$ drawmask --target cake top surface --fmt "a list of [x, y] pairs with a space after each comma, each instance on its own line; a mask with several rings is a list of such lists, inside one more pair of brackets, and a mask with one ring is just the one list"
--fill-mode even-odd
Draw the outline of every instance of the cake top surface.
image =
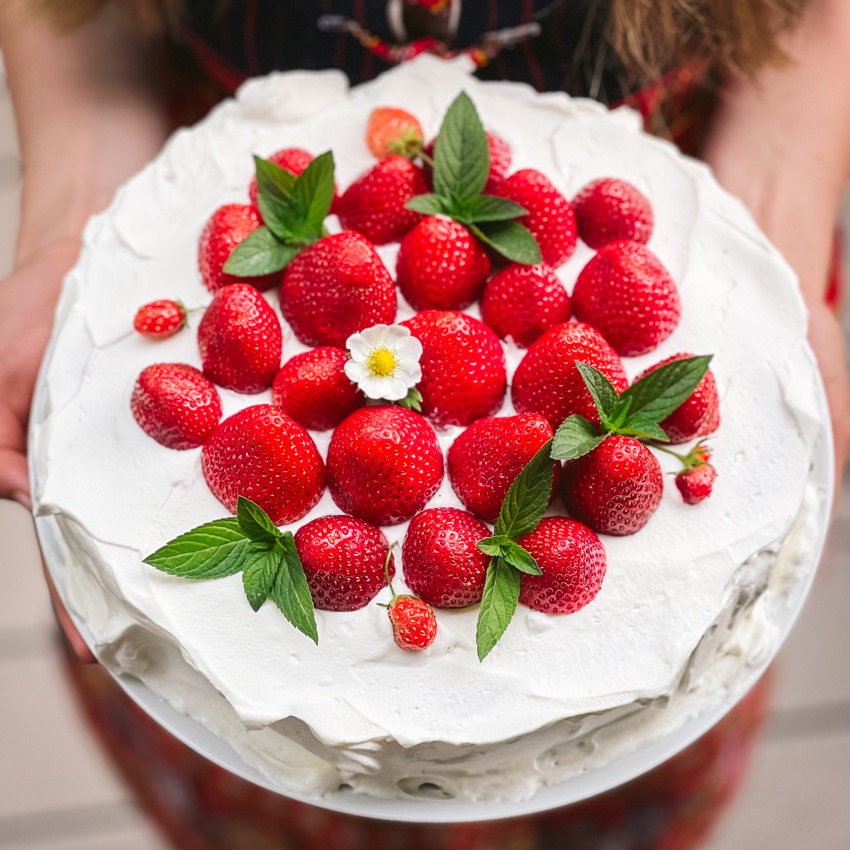
[[[302, 720], [322, 743], [352, 748], [353, 758], [369, 759], [369, 741], [391, 738], [407, 748], [434, 741], [482, 745], [511, 738], [562, 719], [670, 693], [699, 640], [735, 595], [740, 564], [783, 538], [797, 515], [825, 411], [806, 337], [806, 316], [793, 273], [738, 202], [721, 190], [705, 167], [681, 156], [672, 146], [643, 135], [635, 114], [511, 84], [481, 83], [469, 75], [467, 64], [423, 58], [352, 90], [338, 72], [281, 74], [251, 82], [196, 127], [176, 133], [158, 159], [122, 189], [107, 212], [90, 222], [80, 262], [66, 281], [44, 384], [46, 416], [32, 426], [37, 512], [63, 516], [107, 594], [89, 624], [99, 644], [114, 641], [135, 621], [175, 641], [190, 664], [208, 678], [250, 727], [292, 717]], [[719, 475], [713, 497], [694, 510], [667, 491], [653, 520], [637, 536], [604, 538], [609, 574], [595, 602], [575, 614], [552, 617], [520, 607], [498, 646], [481, 664], [475, 650], [475, 610], [440, 611], [438, 640], [424, 654], [401, 653], [386, 636], [386, 611], [375, 603], [351, 613], [317, 611], [319, 646], [294, 630], [270, 603], [253, 613], [238, 587], [239, 575], [201, 584], [166, 576], [143, 564], [141, 559], [180, 533], [226, 514], [203, 481], [198, 451], [168, 451], [145, 435], [133, 420], [128, 398], [143, 367], [162, 360], [200, 365], [194, 333], [182, 333], [159, 348], [131, 332], [134, 310], [156, 297], [177, 297], [191, 310], [210, 301], [196, 268], [197, 237], [212, 212], [224, 202], [245, 202], [255, 153], [264, 156], [285, 145], [335, 153], [337, 181], [344, 188], [373, 163], [362, 138], [367, 115], [375, 105], [400, 105], [417, 115], [433, 137], [450, 102], [462, 89], [470, 93], [484, 124], [511, 144], [514, 169], [537, 167], [569, 198], [597, 176], [623, 177], [652, 200], [657, 227], [649, 244], [679, 285], [683, 320], [653, 354], [623, 360], [629, 377], [678, 352], [713, 353], [724, 424], [711, 443]], [[582, 245], [557, 273], [569, 291], [591, 251]], [[225, 415], [270, 398], [220, 391]], [[461, 506], [446, 479], [428, 506]], [[297, 526], [338, 510], [327, 495]], [[285, 328], [284, 359], [306, 349]], [[506, 345], [509, 379], [523, 352]], [[401, 542], [406, 525], [386, 529], [388, 539]], [[444, 452], [461, 429], [439, 433]], [[379, 249], [392, 272], [396, 247]], [[330, 437], [314, 434], [323, 456]], [[400, 302], [399, 320], [413, 312]], [[514, 412], [507, 397], [500, 416]]]

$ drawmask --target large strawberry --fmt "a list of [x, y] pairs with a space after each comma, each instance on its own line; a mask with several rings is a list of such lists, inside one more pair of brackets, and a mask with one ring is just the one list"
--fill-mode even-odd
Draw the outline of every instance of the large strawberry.
[[406, 208], [407, 203], [415, 196], [425, 193], [427, 188], [422, 170], [416, 165], [402, 156], [392, 155], [381, 161], [350, 185], [340, 198], [335, 208], [343, 228], [360, 232], [377, 246], [400, 240], [422, 218], [419, 213]]
[[626, 181], [614, 178], [601, 178], [588, 184], [577, 194], [572, 203], [577, 221], [579, 235], [590, 248], [598, 249], [612, 241], [629, 240], [644, 243], [648, 242], [653, 229], [653, 212], [648, 200], [636, 187]]
[[443, 458], [434, 430], [421, 415], [398, 406], [365, 407], [356, 411], [337, 427], [332, 436], [327, 455], [327, 473], [329, 490], [334, 501], [341, 510], [375, 525], [389, 525], [406, 521], [423, 508], [437, 490], [443, 478]]
[[282, 333], [279, 319], [271, 306], [254, 287], [244, 284], [231, 284], [216, 292], [198, 327], [198, 342], [205, 375], [218, 385], [242, 393], [255, 393], [263, 391], [270, 386], [280, 366], [282, 347]]
[[[692, 394], [672, 413], [660, 422], [660, 426], [666, 434], [670, 443], [677, 444], [687, 442], [697, 437], [707, 436], [715, 431], [720, 425], [719, 400], [716, 381], [712, 371], [708, 370]], [[691, 354], [680, 353], [669, 357], [641, 373], [635, 380], [638, 381], [665, 365], [672, 362], [694, 356]]]
[[305, 429], [273, 405], [262, 404], [243, 409], [219, 424], [202, 449], [202, 471], [211, 491], [231, 513], [235, 514], [239, 495], [251, 499], [266, 511], [275, 525], [288, 524], [304, 516], [319, 500], [324, 489], [325, 471], [322, 459], [312, 439]]
[[535, 454], [553, 435], [553, 428], [543, 416], [532, 412], [515, 416], [479, 419], [458, 436], [448, 451], [448, 473], [453, 489], [466, 508], [480, 518], [488, 522], [495, 522], [509, 488], [519, 473]]
[[[364, 607], [386, 585], [385, 566], [389, 552], [389, 544], [381, 530], [359, 519], [347, 516], [324, 516], [311, 521], [295, 532], [294, 539], [315, 607], [323, 610], [352, 611]], [[387, 570], [392, 574], [392, 556]]]
[[616, 351], [623, 356], [637, 356], [651, 351], [672, 333], [680, 319], [681, 311], [677, 288], [669, 273], [657, 257], [643, 243], [620, 241], [604, 245], [579, 273], [572, 295], [573, 312], [578, 319], [597, 328]]
[[430, 215], [418, 223], [402, 240], [397, 259], [397, 283], [406, 301], [418, 311], [427, 309], [460, 310], [472, 303], [479, 295], [491, 269], [489, 257], [482, 245], [465, 226], [453, 220]]
[[543, 518], [535, 530], [521, 538], [518, 542], [535, 560], [543, 575], [524, 574], [520, 578], [519, 602], [535, 610], [555, 614], [566, 614], [578, 611], [594, 599], [601, 587], [606, 571], [606, 552], [599, 538], [591, 529], [579, 522], [563, 517]]
[[535, 412], [544, 415], [555, 429], [569, 416], [577, 413], [595, 424], [600, 421], [591, 395], [576, 365], [576, 361], [588, 363], [603, 373], [619, 391], [626, 390], [628, 380], [619, 357], [598, 331], [581, 322], [568, 322], [553, 328], [533, 343], [518, 366], [513, 378], [512, 395], [515, 408], [520, 412]]
[[437, 427], [452, 425], [467, 425], [480, 418], [495, 413], [501, 405], [506, 388], [507, 380], [504, 353], [498, 339], [492, 330], [475, 318], [459, 312], [428, 310], [420, 313], [402, 323], [422, 343], [423, 351], [420, 361], [422, 378], [417, 387], [422, 395], [422, 412], [432, 420]]
[[273, 403], [306, 428], [317, 430], [328, 430], [334, 428], [355, 410], [365, 404], [365, 397], [346, 375], [344, 369], [349, 357], [344, 350], [327, 345], [295, 355], [283, 365], [274, 380], [272, 387]]
[[262, 226], [262, 220], [258, 209], [254, 205], [240, 204], [227, 204], [217, 209], [207, 222], [201, 234], [198, 249], [198, 263], [203, 283], [213, 293], [224, 286], [236, 283], [247, 283], [262, 291], [272, 288], [280, 279], [279, 272], [256, 276], [230, 274], [223, 271], [224, 266], [234, 249], [248, 237]]
[[543, 262], [554, 268], [565, 262], [575, 250], [577, 230], [574, 212], [569, 202], [542, 173], [533, 169], [523, 169], [512, 174], [491, 190], [493, 195], [516, 203], [527, 210], [527, 214], [518, 220], [532, 233], [539, 245]]
[[467, 512], [454, 508], [433, 508], [418, 513], [410, 523], [402, 548], [402, 562], [405, 581], [409, 588], [433, 606], [451, 608], [467, 607], [481, 600], [489, 557], [477, 548], [478, 541], [490, 536], [490, 531], [482, 522]]
[[528, 347], [545, 332], [568, 319], [570, 315], [570, 300], [563, 285], [549, 265], [541, 264], [531, 266], [513, 263], [500, 271], [486, 285], [481, 301], [481, 313], [483, 321], [503, 339], [509, 338], [522, 347]]
[[569, 514], [602, 534], [624, 535], [636, 532], [646, 524], [660, 503], [663, 486], [662, 472], [658, 461], [647, 447], [634, 438], [620, 435], [610, 435], [592, 451], [578, 459], [564, 464], [562, 479], [562, 492]]
[[196, 368], [185, 364], [154, 364], [144, 369], [137, 380], [131, 398], [131, 410], [136, 421], [145, 432], [159, 443], [169, 448], [182, 450], [198, 447], [206, 441], [220, 420], [222, 411], [219, 396], [213, 384]]
[[298, 339], [311, 346], [328, 345], [344, 349], [351, 334], [377, 324], [393, 324], [397, 306], [395, 287], [391, 277], [372, 244], [362, 235], [350, 230], [323, 238], [297, 255], [286, 268], [281, 283], [281, 310]]

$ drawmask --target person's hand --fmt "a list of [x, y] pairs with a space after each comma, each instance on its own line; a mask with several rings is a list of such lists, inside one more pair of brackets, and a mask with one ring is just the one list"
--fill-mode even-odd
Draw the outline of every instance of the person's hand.
[[35, 382], [42, 355], [50, 335], [56, 298], [64, 275], [74, 262], [80, 244], [76, 240], [54, 243], [0, 282], [0, 498], [12, 498], [29, 507], [30, 498], [26, 456], [26, 429]]

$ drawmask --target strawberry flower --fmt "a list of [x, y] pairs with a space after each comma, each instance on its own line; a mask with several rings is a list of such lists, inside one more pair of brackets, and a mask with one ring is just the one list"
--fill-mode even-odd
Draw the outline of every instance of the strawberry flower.
[[401, 401], [407, 398], [412, 390], [422, 377], [420, 362], [422, 347], [420, 341], [413, 336], [408, 328], [397, 325], [377, 324], [349, 337], [346, 344], [351, 357], [343, 368], [347, 377], [361, 389], [367, 398], [391, 401]]

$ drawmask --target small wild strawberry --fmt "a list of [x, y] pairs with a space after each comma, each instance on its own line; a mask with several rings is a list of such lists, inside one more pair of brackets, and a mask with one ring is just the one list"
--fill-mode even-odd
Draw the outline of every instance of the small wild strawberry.
[[177, 333], [186, 323], [186, 310], [180, 302], [167, 299], [152, 302], [142, 306], [137, 312], [134, 319], [134, 329], [139, 333], [147, 338], [160, 340], [168, 338]]
[[366, 144], [372, 154], [379, 160], [397, 154], [409, 159], [419, 154], [423, 148], [424, 136], [422, 127], [417, 118], [405, 110], [393, 107], [379, 107], [372, 110], [369, 116], [365, 133]]
[[704, 442], [699, 442], [687, 455], [682, 455], [664, 447], [658, 446], [665, 452], [673, 455], [679, 459], [683, 466], [675, 477], [675, 483], [685, 503], [689, 505], [696, 505], [711, 495], [714, 483], [717, 477], [717, 471], [711, 463], [711, 451]]
[[408, 594], [398, 595], [392, 585], [389, 566], [392, 560], [392, 546], [386, 557], [384, 568], [386, 583], [392, 595], [391, 601], [386, 606], [396, 644], [402, 649], [408, 651], [418, 651], [426, 649], [435, 640], [437, 632], [437, 621], [432, 607], [421, 598]]

